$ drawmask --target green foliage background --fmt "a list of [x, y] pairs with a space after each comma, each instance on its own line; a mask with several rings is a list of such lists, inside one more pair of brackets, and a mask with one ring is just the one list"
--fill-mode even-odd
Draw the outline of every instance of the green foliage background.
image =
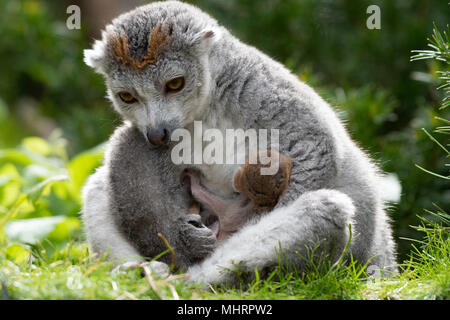
[[[426, 174], [413, 165], [418, 164], [442, 175], [448, 175], [441, 150], [419, 129], [423, 127], [429, 130], [437, 125], [434, 116], [441, 99], [440, 92], [435, 92], [438, 62], [410, 63], [411, 50], [424, 48], [432, 32], [433, 22], [441, 29], [448, 23], [449, 7], [446, 1], [414, 0], [410, 1], [290, 0], [196, 0], [190, 1], [210, 13], [242, 40], [255, 46], [286, 65], [304, 81], [310, 84], [343, 115], [353, 138], [379, 162], [384, 171], [398, 174], [403, 189], [400, 203], [392, 206], [391, 212], [402, 260], [410, 250], [410, 242], [399, 237], [418, 238], [422, 236], [409, 226], [417, 224], [417, 215], [434, 202], [445, 209], [450, 207], [450, 192], [446, 181]], [[29, 250], [51, 252], [71, 241], [83, 240], [80, 217], [80, 189], [86, 177], [100, 164], [102, 157], [102, 144], [120, 121], [108, 105], [102, 78], [83, 64], [81, 51], [93, 42], [88, 35], [89, 26], [83, 18], [81, 30], [67, 30], [65, 23], [65, 2], [21, 0], [0, 2], [0, 226], [9, 238], [7, 253], [13, 259], [25, 259]], [[381, 30], [366, 29], [366, 8], [373, 3], [381, 7]], [[40, 122], [55, 129], [45, 139], [34, 137], [42, 133]], [[33, 119], [25, 121], [23, 115], [31, 113]]]

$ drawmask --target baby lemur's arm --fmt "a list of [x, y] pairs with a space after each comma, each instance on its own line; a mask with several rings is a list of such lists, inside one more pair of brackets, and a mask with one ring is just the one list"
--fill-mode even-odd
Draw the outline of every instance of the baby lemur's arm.
[[[263, 175], [260, 168], [272, 166], [274, 164], [270, 163], [262, 164], [261, 157], [266, 151], [259, 151], [256, 158], [258, 163], [250, 164], [249, 160], [238, 170], [234, 177], [235, 188], [241, 193], [237, 198], [230, 200], [225, 200], [213, 194], [201, 185], [201, 176], [200, 172], [190, 169], [185, 169], [181, 175], [181, 182], [187, 186], [190, 193], [195, 200], [199, 202], [208, 209], [216, 214], [219, 220], [218, 242], [221, 242], [238, 230], [255, 215], [272, 210], [274, 208], [282, 194], [286, 191], [289, 181], [291, 166], [291, 159], [273, 150], [269, 150], [266, 155], [278, 162], [278, 171], [273, 175]], [[196, 203], [193, 204], [193, 214], [195, 209], [199, 210]]]
[[198, 214], [200, 211], [199, 203], [205, 208], [211, 211], [217, 216], [219, 225], [216, 235], [217, 237], [218, 244], [227, 238], [233, 233], [238, 230], [250, 219], [254, 212], [252, 203], [245, 195], [241, 194], [235, 199], [226, 200], [212, 193], [203, 186], [201, 184], [201, 174], [199, 171], [191, 169], [186, 169], [181, 176], [182, 183], [185, 185], [195, 201], [199, 201], [193, 203], [190, 209], [191, 214]]

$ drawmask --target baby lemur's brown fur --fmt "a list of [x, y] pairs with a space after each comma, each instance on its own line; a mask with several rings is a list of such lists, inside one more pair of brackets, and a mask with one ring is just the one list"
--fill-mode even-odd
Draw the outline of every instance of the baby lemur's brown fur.
[[[279, 168], [276, 174], [272, 175], [261, 175], [261, 168], [271, 166], [270, 162], [266, 164], [261, 164], [261, 155], [262, 151], [258, 152], [257, 156], [258, 164], [250, 164], [248, 159], [246, 162], [236, 173], [234, 177], [234, 183], [235, 189], [249, 198], [253, 204], [253, 208], [258, 211], [268, 211], [274, 208], [280, 198], [288, 187], [292, 163], [292, 159], [272, 150], [267, 150], [267, 157], [271, 158], [273, 152], [275, 159], [278, 159], [279, 164]], [[265, 157], [265, 150], [262, 156]]]
[[248, 160], [236, 173], [234, 177], [234, 188], [241, 193], [235, 200], [225, 200], [211, 193], [200, 184], [201, 176], [200, 172], [188, 168], [182, 173], [181, 178], [182, 183], [186, 183], [189, 191], [195, 200], [188, 213], [199, 214], [201, 205], [216, 214], [219, 220], [219, 225], [217, 231], [217, 236], [218, 242], [223, 241], [239, 229], [254, 216], [262, 213], [271, 211], [276, 205], [278, 201], [288, 187], [292, 163], [291, 158], [285, 156], [273, 150], [267, 150], [268, 159], [272, 159], [271, 154], [276, 152], [278, 156], [274, 155], [274, 159], [279, 162], [278, 171], [273, 175], [265, 175], [261, 174], [261, 168], [273, 166], [270, 162], [266, 164], [261, 164], [261, 156], [265, 156], [265, 151], [259, 151], [257, 155], [258, 160], [256, 164], [250, 164]]

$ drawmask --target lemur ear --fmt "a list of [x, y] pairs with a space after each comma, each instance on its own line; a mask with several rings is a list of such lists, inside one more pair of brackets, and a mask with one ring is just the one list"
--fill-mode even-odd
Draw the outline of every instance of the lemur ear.
[[203, 30], [196, 35], [194, 37], [193, 41], [193, 45], [195, 49], [200, 51], [201, 52], [209, 52], [209, 51], [215, 42], [216, 42], [220, 39], [221, 35], [220, 30], [217, 28], [209, 28]]
[[106, 51], [105, 50], [105, 43], [104, 41], [96, 40], [92, 48], [93, 49], [88, 49], [84, 50], [84, 61], [87, 65], [91, 67], [97, 72], [101, 74], [105, 74], [104, 65], [104, 60]]

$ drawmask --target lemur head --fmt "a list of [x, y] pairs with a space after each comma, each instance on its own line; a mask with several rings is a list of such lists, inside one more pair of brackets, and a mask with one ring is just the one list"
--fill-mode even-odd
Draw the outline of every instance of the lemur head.
[[159, 146], [167, 142], [172, 130], [179, 127], [184, 127], [202, 115], [207, 107], [211, 89], [210, 80], [209, 54], [220, 37], [221, 30], [214, 19], [193, 6], [176, 1], [157, 2], [137, 8], [114, 19], [102, 33], [102, 39], [95, 42], [92, 49], [84, 51], [85, 63], [106, 77], [108, 96], [117, 112], [126, 120], [135, 124], [153, 146]]

